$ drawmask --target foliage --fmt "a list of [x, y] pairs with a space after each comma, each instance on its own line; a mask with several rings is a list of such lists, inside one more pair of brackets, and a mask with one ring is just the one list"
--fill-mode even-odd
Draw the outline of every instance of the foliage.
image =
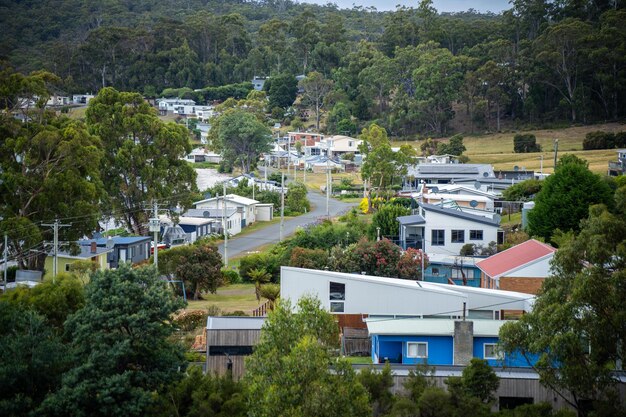
[[491, 256], [497, 253], [497, 245], [495, 241], [491, 241], [487, 246], [480, 244], [474, 244], [470, 243], [463, 245], [460, 251], [459, 256]]
[[378, 236], [378, 230], [380, 227], [380, 235], [385, 237], [398, 236], [399, 232], [399, 223], [397, 219], [399, 217], [409, 215], [412, 211], [408, 208], [394, 204], [386, 204], [379, 206], [379, 207], [372, 217], [372, 222], [370, 228], [370, 237], [374, 237]]
[[437, 146], [437, 153], [441, 155], [441, 154], [445, 154], [458, 156], [462, 155], [466, 148], [463, 144], [463, 136], [459, 134], [450, 137], [449, 143], [439, 142]]
[[461, 378], [463, 386], [468, 395], [479, 399], [484, 403], [491, 403], [495, 401], [494, 392], [498, 389], [500, 381], [492, 367], [484, 360], [472, 358], [469, 364], [463, 370]]
[[234, 270], [222, 269], [221, 274], [222, 272], [222, 279], [223, 283], [228, 284], [237, 284], [241, 282], [241, 278], [238, 272]]
[[174, 279], [177, 273], [177, 269], [184, 259], [190, 256], [195, 249], [193, 245], [180, 245], [167, 249], [158, 251], [158, 270], [159, 274], [164, 275], [170, 279]]
[[239, 268], [239, 273], [241, 277], [249, 282], [251, 281], [250, 271], [256, 269], [263, 269], [272, 275], [272, 281], [277, 281], [280, 276], [281, 257], [275, 253], [269, 252], [265, 252], [263, 253], [252, 254], [244, 256], [240, 259]]
[[91, 133], [103, 139], [104, 155], [102, 166], [102, 179], [109, 198], [105, 204], [114, 218], [124, 222], [128, 229], [140, 235], [145, 229], [148, 218], [147, 212], [139, 209], [151, 203], [156, 199], [170, 207], [191, 205], [192, 193], [196, 191], [195, 172], [183, 158], [191, 151], [188, 132], [185, 127], [171, 122], [166, 124], [160, 120], [151, 106], [145, 102], [140, 94], [120, 92], [112, 88], [102, 88], [94, 99], [90, 101], [86, 114], [86, 120]]
[[211, 243], [204, 243], [195, 246], [193, 251], [180, 259], [180, 262], [176, 269], [177, 276], [185, 282], [186, 286], [191, 292], [195, 300], [199, 299], [202, 291], [208, 291], [211, 293], [215, 293], [218, 287], [223, 284], [222, 264], [222, 257], [216, 245]]
[[583, 150], [611, 149], [615, 147], [615, 135], [610, 132], [595, 131], [587, 133], [583, 142]]
[[177, 368], [185, 363], [181, 349], [167, 340], [173, 330], [170, 320], [171, 315], [182, 307], [182, 301], [174, 296], [157, 276], [156, 271], [153, 267], [133, 269], [123, 263], [117, 270], [97, 271], [86, 288], [86, 305], [65, 322], [66, 331], [71, 340], [73, 367], [64, 375], [62, 387], [43, 402], [42, 409], [48, 415], [116, 415], [143, 416], [154, 401], [153, 393], [178, 378]]
[[310, 203], [307, 198], [307, 190], [306, 186], [302, 183], [298, 182], [291, 182], [288, 186], [288, 191], [285, 200], [285, 207], [288, 212], [293, 214], [298, 213], [302, 213], [311, 211]]
[[198, 417], [202, 416], [221, 417], [245, 417], [247, 408], [245, 401], [244, 386], [242, 382], [234, 381], [230, 376], [218, 376], [210, 373], [204, 374], [200, 367], [190, 367], [184, 378], [168, 387], [166, 391], [159, 395], [156, 403], [149, 414], [156, 417], [168, 417], [174, 415], [182, 417]]
[[422, 258], [424, 262], [424, 269], [428, 266], [429, 262], [428, 257], [422, 250], [411, 248], [407, 248], [401, 256], [397, 265], [397, 274], [399, 278], [414, 280], [424, 280], [421, 273], [422, 267]]
[[535, 207], [528, 214], [528, 231], [530, 235], [543, 237], [547, 241], [551, 239], [556, 228], [566, 232], [570, 230], [576, 231], [580, 230], [580, 221], [587, 216], [589, 205], [603, 203], [613, 207], [613, 201], [609, 186], [597, 175], [588, 170], [586, 162], [575, 157], [566, 156], [561, 158], [554, 174], [545, 179], [541, 191], [535, 196]]
[[269, 314], [262, 331], [261, 338], [252, 355], [247, 359], [245, 380], [248, 386], [249, 416], [297, 415], [302, 416], [367, 416], [371, 415], [366, 392], [349, 364], [340, 358], [332, 358], [331, 351], [339, 347], [338, 328], [332, 315], [321, 307], [319, 300], [305, 297], [299, 300], [297, 305], [292, 307], [289, 301], [281, 300], [275, 310]]
[[[387, 277], [398, 277], [398, 265], [401, 255], [401, 248], [387, 239], [383, 239], [379, 241], [370, 241], [363, 237], [358, 243], [348, 246], [344, 252], [339, 256], [335, 253], [333, 269], [337, 271], [353, 273], [356, 272], [363, 272], [368, 275]], [[355, 264], [358, 269], [354, 270]]]
[[527, 201], [532, 200], [533, 196], [540, 192], [543, 185], [542, 181], [535, 179], [529, 179], [512, 185], [503, 191], [503, 198], [507, 201]]
[[361, 370], [358, 376], [358, 380], [367, 391], [369, 395], [370, 405], [372, 408], [374, 417], [387, 414], [393, 405], [394, 401], [394, 397], [390, 390], [393, 386], [393, 375], [389, 363], [386, 363], [381, 372], [376, 371], [371, 367], [365, 368]]
[[320, 124], [321, 109], [324, 103], [324, 99], [331, 89], [333, 85], [333, 81], [325, 78], [323, 74], [313, 71], [307, 75], [307, 77], [301, 80], [297, 86], [303, 90], [303, 100], [306, 105], [312, 107], [315, 113], [316, 128], [319, 132]]
[[260, 301], [261, 295], [261, 288], [263, 284], [270, 282], [271, 278], [271, 274], [268, 273], [265, 269], [261, 268], [256, 268], [249, 271], [248, 275], [250, 279], [255, 285], [255, 294], [258, 302]]
[[96, 227], [99, 216], [98, 202], [104, 197], [99, 166], [103, 155], [101, 139], [90, 133], [84, 123], [61, 116], [43, 106], [51, 95], [51, 89], [61, 81], [50, 73], [41, 71], [27, 76], [15, 72], [0, 63], [0, 105], [3, 110], [0, 114], [0, 220], [0, 233], [8, 235], [10, 257], [17, 259], [21, 267], [42, 270], [46, 255], [43, 251], [37, 256], [27, 250], [37, 247], [41, 250], [41, 241], [53, 239], [51, 227], [41, 225], [52, 223], [56, 217], [81, 219], [70, 228], [60, 228], [59, 237], [61, 241], [73, 241], [89, 233]]
[[[626, 259], [625, 247], [626, 225], [626, 200], [619, 198], [626, 194], [626, 188], [622, 187], [616, 193], [617, 206], [616, 213], [611, 213], [603, 204], [590, 207], [588, 217], [581, 222], [581, 230], [577, 236], [572, 233], [562, 233], [556, 237], [560, 245], [552, 264], [552, 276], [545, 281], [531, 313], [524, 315], [518, 322], [504, 325], [499, 338], [506, 353], [517, 352], [527, 358], [539, 357], [535, 366], [542, 383], [562, 394], [569, 393], [564, 399], [584, 414], [581, 403], [584, 399], [594, 400], [597, 407], [616, 407], [612, 397], [618, 384], [612, 371], [625, 354], [622, 341], [626, 336], [621, 325], [626, 315], [623, 302]], [[615, 414], [615, 409], [606, 415]]]
[[206, 321], [209, 313], [199, 310], [192, 310], [190, 311], [184, 311], [175, 317], [174, 318], [173, 323], [175, 327], [183, 331], [191, 331], [195, 329], [206, 325]]
[[328, 267], [329, 262], [328, 255], [328, 251], [323, 249], [310, 249], [298, 247], [294, 247], [291, 252], [290, 262], [289, 265], [295, 267], [313, 269], [324, 269]]
[[215, 138], [213, 145], [222, 152], [222, 157], [233, 165], [240, 164], [243, 173], [249, 173], [255, 164], [260, 154], [270, 150], [271, 132], [255, 115], [248, 111], [236, 108], [228, 110], [222, 114], [213, 123], [212, 134]]
[[293, 105], [295, 99], [298, 91], [298, 82], [294, 76], [290, 74], [280, 74], [267, 79], [264, 85], [264, 89], [268, 92], [269, 104], [269, 108], [273, 108], [277, 107], [283, 110]]
[[274, 310], [276, 303], [280, 296], [280, 285], [276, 284], [265, 284], [261, 286], [259, 293], [261, 297], [267, 299], [269, 302], [269, 306], [270, 310]]
[[536, 139], [535, 135], [531, 134], [516, 134], [513, 139], [515, 153], [520, 153], [541, 152], [541, 146], [536, 143]]
[[0, 346], [2, 350], [4, 359], [0, 361], [0, 414], [7, 416], [27, 416], [32, 414], [48, 393], [57, 390], [61, 384], [61, 375], [71, 364], [68, 349], [62, 342], [60, 335], [48, 323], [44, 316], [25, 306], [3, 297], [0, 301]]

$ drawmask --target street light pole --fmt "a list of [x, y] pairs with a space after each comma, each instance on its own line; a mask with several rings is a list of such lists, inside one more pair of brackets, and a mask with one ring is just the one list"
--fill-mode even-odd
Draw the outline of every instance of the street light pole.
[[556, 171], [557, 164], [558, 146], [559, 139], [557, 138], [558, 139], [554, 139], [554, 170]]

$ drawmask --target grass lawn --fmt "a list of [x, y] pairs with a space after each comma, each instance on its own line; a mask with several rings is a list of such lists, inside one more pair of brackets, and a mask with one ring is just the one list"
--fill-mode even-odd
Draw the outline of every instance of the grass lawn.
[[189, 299], [187, 310], [202, 310], [212, 305], [217, 306], [223, 312], [232, 312], [241, 310], [249, 314], [260, 305], [267, 300], [263, 299], [259, 302], [255, 296], [254, 284], [248, 283], [243, 284], [234, 284], [218, 288], [216, 294], [203, 294], [203, 300], [194, 301]]
[[346, 356], [342, 358], [346, 360], [351, 364], [372, 364], [372, 360], [370, 356], [364, 357], [350, 356]]
[[[608, 167], [608, 161], [616, 159], [616, 150], [602, 150], [586, 151], [582, 150], [582, 143], [587, 133], [594, 131], [606, 131], [617, 132], [626, 130], [626, 125], [618, 122], [588, 126], [577, 126], [568, 128], [551, 130], [534, 130], [521, 132], [535, 135], [538, 143], [542, 146], [542, 152], [522, 154], [513, 153], [513, 138], [516, 133], [500, 133], [477, 136], [465, 136], [463, 142], [467, 149], [465, 153], [470, 159], [470, 163], [487, 163], [492, 164], [496, 170], [501, 169], [511, 170], [515, 166], [532, 170], [540, 171], [541, 159], [543, 155], [543, 173], [553, 173], [554, 139], [559, 139], [558, 155], [573, 154], [588, 161], [590, 169], [597, 173], [606, 174]], [[412, 142], [413, 146], [419, 149], [420, 142]], [[394, 142], [393, 146], [399, 146], [405, 142]]]
[[506, 214], [507, 215], [502, 215], [501, 226], [511, 226], [521, 224], [522, 219], [522, 215], [521, 211], [516, 213], [511, 213], [510, 215]]

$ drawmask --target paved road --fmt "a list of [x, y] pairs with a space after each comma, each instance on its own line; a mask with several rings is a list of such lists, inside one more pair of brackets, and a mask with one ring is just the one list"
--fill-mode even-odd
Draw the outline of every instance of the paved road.
[[[280, 234], [280, 223], [275, 223], [263, 228], [240, 237], [236, 236], [228, 240], [228, 255], [229, 259], [253, 251], [260, 246], [270, 243], [275, 243], [279, 242]], [[295, 232], [297, 227], [312, 222], [321, 217], [326, 217], [326, 197], [316, 192], [309, 191], [308, 197], [313, 209], [309, 213], [284, 221], [283, 237], [287, 237]], [[329, 204], [329, 210], [331, 217], [335, 216], [347, 210], [355, 205], [354, 203], [345, 203], [331, 198]], [[224, 254], [224, 244], [219, 244], [219, 250], [222, 255]]]

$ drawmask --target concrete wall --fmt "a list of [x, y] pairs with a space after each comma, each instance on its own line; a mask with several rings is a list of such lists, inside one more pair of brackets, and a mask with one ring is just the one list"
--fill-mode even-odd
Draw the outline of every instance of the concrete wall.
[[454, 321], [454, 365], [467, 365], [473, 357], [473, 321]]

